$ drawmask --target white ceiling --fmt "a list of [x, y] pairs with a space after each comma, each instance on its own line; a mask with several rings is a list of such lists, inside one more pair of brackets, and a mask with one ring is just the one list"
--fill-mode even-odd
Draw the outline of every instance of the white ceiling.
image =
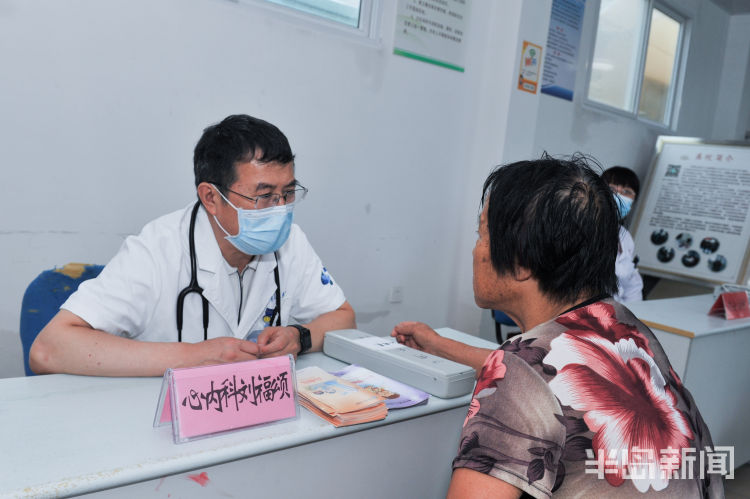
[[750, 0], [713, 0], [713, 2], [731, 14], [739, 14], [750, 13]]

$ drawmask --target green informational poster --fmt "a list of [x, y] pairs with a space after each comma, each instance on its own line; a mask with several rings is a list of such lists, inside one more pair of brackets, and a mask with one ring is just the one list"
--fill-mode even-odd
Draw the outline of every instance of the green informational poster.
[[462, 72], [464, 71], [464, 35], [469, 12], [468, 0], [399, 0], [395, 32], [394, 53], [403, 56]]

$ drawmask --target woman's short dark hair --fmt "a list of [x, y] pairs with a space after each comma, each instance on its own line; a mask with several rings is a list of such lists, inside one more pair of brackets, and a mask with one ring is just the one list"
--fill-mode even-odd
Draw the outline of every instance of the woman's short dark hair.
[[242, 114], [229, 116], [219, 123], [210, 126], [205, 129], [194, 150], [194, 170], [196, 187], [202, 182], [214, 183], [226, 194], [225, 189], [232, 185], [236, 179], [235, 164], [255, 159], [259, 164], [275, 162], [286, 164], [293, 162], [294, 156], [286, 136], [275, 126], [263, 120]]
[[601, 176], [607, 184], [618, 185], [631, 188], [635, 193], [636, 197], [638, 196], [640, 188], [640, 183], [638, 177], [635, 172], [628, 168], [620, 166], [614, 166], [604, 171]]
[[601, 169], [594, 159], [577, 154], [567, 160], [555, 159], [545, 153], [540, 160], [518, 162], [496, 168], [488, 177], [483, 188], [482, 205], [488, 204], [487, 220], [492, 264], [500, 275], [512, 275], [520, 268], [528, 269], [538, 282], [542, 292], [552, 300], [559, 303], [568, 303], [604, 294], [610, 295], [616, 293], [615, 261], [618, 249], [619, 225], [617, 211], [610, 187], [589, 164]]

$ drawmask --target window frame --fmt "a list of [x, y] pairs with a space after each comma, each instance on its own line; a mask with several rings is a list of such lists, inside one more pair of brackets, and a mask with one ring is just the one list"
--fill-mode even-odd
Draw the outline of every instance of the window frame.
[[[684, 76], [692, 23], [690, 18], [684, 15], [662, 0], [643, 0], [646, 4], [647, 19], [641, 24], [640, 43], [637, 74], [633, 75], [636, 80], [636, 88], [631, 103], [633, 110], [631, 111], [612, 106], [589, 98], [589, 89], [591, 81], [598, 31], [599, 13], [601, 2], [597, 2], [594, 16], [592, 40], [588, 57], [585, 85], [582, 100], [583, 106], [627, 118], [630, 118], [659, 130], [668, 130], [672, 131], [676, 129], [679, 112], [684, 81]], [[643, 84], [652, 15], [654, 9], [680, 23], [680, 29], [676, 46], [676, 51], [671, 82], [667, 98], [664, 122], [656, 121], [640, 116], [638, 110]]]
[[276, 14], [296, 24], [306, 27], [314, 26], [322, 31], [341, 36], [370, 45], [380, 45], [379, 25], [380, 13], [380, 0], [360, 0], [360, 20], [357, 28], [308, 12], [289, 6], [277, 4], [267, 0], [227, 0], [236, 4], [255, 6]]

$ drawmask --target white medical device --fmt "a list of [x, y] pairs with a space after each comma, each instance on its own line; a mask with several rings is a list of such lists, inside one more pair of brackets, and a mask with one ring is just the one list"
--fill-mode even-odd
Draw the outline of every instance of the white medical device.
[[473, 368], [402, 345], [392, 337], [379, 337], [354, 329], [327, 331], [324, 340], [323, 351], [327, 355], [345, 362], [362, 366], [378, 373], [442, 398], [452, 398], [470, 393], [474, 387], [475, 373]]

